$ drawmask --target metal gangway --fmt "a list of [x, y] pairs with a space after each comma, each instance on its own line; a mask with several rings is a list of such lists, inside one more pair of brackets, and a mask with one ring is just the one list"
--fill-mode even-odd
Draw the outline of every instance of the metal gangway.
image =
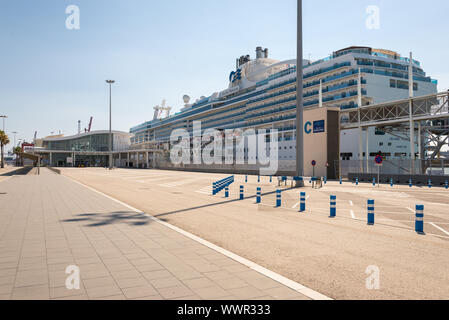
[[[436, 120], [449, 118], [449, 91], [441, 93], [406, 99], [384, 103], [371, 105], [367, 105], [351, 109], [341, 110], [341, 117], [347, 119], [341, 123], [341, 130], [354, 129], [360, 127], [370, 127], [375, 126], [380, 127], [409, 122], [411, 120], [415, 122]], [[360, 112], [360, 121], [359, 119]]]

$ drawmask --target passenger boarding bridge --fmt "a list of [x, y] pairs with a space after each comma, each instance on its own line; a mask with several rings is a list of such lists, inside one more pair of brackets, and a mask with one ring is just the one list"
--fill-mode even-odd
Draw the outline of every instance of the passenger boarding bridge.
[[[408, 173], [415, 174], [424, 174], [430, 169], [436, 165], [440, 166], [443, 161], [440, 157], [445, 146], [448, 146], [449, 130], [449, 91], [440, 93], [379, 104], [367, 105], [347, 110], [341, 110], [340, 116], [341, 122], [341, 130], [355, 129], [359, 128], [360, 132], [359, 147], [359, 153], [363, 155], [362, 144], [362, 130], [366, 130], [370, 127], [375, 127], [376, 129], [410, 142], [411, 158], [416, 161], [410, 161], [410, 168], [407, 168]], [[372, 165], [369, 160], [368, 143], [367, 138], [365, 158], [366, 165], [360, 161], [360, 172], [365, 173], [372, 171]], [[442, 165], [444, 175], [445, 167], [449, 167], [449, 161]], [[420, 164], [418, 160], [425, 161], [425, 165]], [[415, 144], [419, 145], [416, 153], [415, 151]], [[427, 150], [427, 158], [425, 153]]]

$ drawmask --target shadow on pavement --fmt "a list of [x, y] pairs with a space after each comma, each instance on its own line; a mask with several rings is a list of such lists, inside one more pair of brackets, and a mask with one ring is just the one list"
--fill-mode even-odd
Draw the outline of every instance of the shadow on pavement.
[[76, 218], [62, 220], [62, 222], [70, 223], [71, 222], [91, 222], [85, 226], [89, 227], [96, 227], [115, 224], [116, 223], [126, 223], [130, 225], [137, 226], [141, 226], [149, 224], [151, 219], [148, 217], [134, 212], [124, 211], [116, 211], [118, 212], [106, 213], [88, 213], [80, 214], [76, 215]]
[[22, 175], [26, 175], [34, 168], [30, 166], [30, 167], [19, 168], [17, 169], [6, 173], [0, 174], [0, 176], [5, 176]]
[[[213, 203], [211, 203], [194, 207], [183, 209], [181, 209], [169, 212], [152, 215], [157, 218], [168, 215], [195, 210], [210, 207], [226, 204], [237, 202], [241, 201], [241, 200], [237, 198], [238, 199], [234, 199]], [[272, 191], [272, 192], [263, 193], [261, 194], [262, 196], [271, 195], [276, 193], [276, 191]], [[245, 200], [250, 199], [255, 199], [257, 195], [252, 195], [254, 196], [248, 196], [244, 198]], [[288, 188], [286, 189], [282, 189], [282, 193], [283, 192], [290, 190], [297, 189], [295, 188]]]

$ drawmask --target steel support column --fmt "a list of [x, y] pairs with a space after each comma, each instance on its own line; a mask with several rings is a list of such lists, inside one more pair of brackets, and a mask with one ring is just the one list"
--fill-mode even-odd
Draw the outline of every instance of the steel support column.
[[149, 166], [149, 153], [147, 150], [146, 155], [146, 167], [148, 170]]
[[409, 122], [410, 128], [410, 142], [411, 164], [411, 170], [412, 174], [415, 174], [415, 144], [414, 131], [413, 110], [413, 98], [414, 94], [413, 87], [413, 55], [410, 51], [409, 72], [409, 116], [410, 118]]
[[368, 175], [369, 171], [369, 127], [367, 127], [365, 131], [366, 135], [365, 139], [366, 143], [366, 152], [365, 156], [366, 162], [366, 172]]
[[361, 126], [361, 114], [360, 108], [362, 105], [362, 97], [361, 76], [360, 69], [359, 67], [358, 74], [358, 114], [359, 134], [359, 148], [358, 148], [360, 167], [360, 171], [362, 174], [363, 170], [363, 161], [362, 163], [363, 157], [363, 129]]

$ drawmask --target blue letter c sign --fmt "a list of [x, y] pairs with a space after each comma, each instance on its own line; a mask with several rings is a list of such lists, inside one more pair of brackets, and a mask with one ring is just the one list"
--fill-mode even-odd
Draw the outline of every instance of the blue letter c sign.
[[311, 125], [312, 127], [312, 123], [310, 122], [306, 122], [304, 126], [304, 129], [306, 134], [310, 134], [312, 132]]

